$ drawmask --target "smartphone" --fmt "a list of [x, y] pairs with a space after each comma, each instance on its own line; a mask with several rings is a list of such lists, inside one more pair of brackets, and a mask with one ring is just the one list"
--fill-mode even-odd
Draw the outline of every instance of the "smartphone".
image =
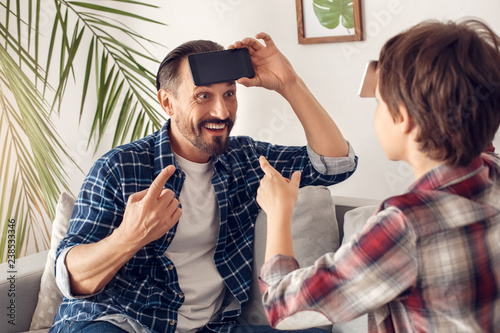
[[372, 60], [367, 63], [363, 76], [361, 84], [359, 91], [359, 97], [375, 97], [375, 92], [377, 84], [378, 79], [376, 73], [377, 61]]
[[255, 74], [254, 68], [247, 48], [226, 50], [193, 54], [188, 56], [188, 60], [194, 84], [198, 86], [207, 85], [223, 82], [234, 81], [242, 77], [254, 78]]

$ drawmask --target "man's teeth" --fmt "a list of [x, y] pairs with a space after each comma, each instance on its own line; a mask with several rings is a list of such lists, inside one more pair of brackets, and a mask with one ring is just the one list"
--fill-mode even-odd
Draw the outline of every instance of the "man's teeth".
[[220, 130], [224, 129], [225, 125], [226, 124], [207, 124], [204, 126], [208, 129], [215, 130]]

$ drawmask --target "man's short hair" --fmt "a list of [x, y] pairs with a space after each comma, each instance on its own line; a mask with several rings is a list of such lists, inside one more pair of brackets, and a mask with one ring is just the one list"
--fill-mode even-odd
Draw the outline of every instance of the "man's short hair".
[[394, 120], [399, 116], [399, 106], [405, 105], [418, 130], [417, 141], [422, 152], [427, 153], [430, 158], [454, 166], [465, 166], [486, 149], [493, 139], [500, 123], [500, 39], [487, 25], [477, 20], [468, 20], [460, 23], [428, 21], [419, 24], [391, 38], [382, 48], [377, 68], [379, 72], [379, 91], [382, 98], [387, 104]]
[[195, 40], [184, 43], [173, 50], [169, 52], [160, 65], [158, 71], [156, 79], [156, 86], [157, 90], [164, 89], [169, 91], [175, 94], [179, 83], [178, 71], [180, 66], [181, 60], [191, 54], [224, 50], [223, 46], [212, 41], [204, 40]]

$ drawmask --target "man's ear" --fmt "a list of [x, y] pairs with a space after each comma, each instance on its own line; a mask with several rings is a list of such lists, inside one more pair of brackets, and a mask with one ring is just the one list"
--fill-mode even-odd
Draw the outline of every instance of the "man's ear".
[[172, 101], [172, 97], [171, 93], [164, 89], [160, 89], [158, 92], [157, 97], [161, 107], [169, 116], [172, 116], [173, 112]]

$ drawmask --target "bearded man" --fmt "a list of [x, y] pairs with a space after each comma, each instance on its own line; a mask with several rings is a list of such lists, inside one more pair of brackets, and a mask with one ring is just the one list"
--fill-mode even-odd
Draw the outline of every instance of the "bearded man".
[[[256, 201], [256, 191], [264, 174], [259, 165], [258, 156], [265, 156], [271, 165], [287, 177], [299, 170], [303, 173], [301, 185], [332, 185], [347, 179], [356, 169], [358, 159], [332, 119], [317, 101], [267, 33], [260, 33], [254, 38], [246, 38], [233, 44], [230, 48], [248, 48], [255, 71], [255, 77], [201, 86], [194, 85], [187, 58], [190, 54], [223, 50], [219, 44], [201, 40], [188, 42], [171, 51], [160, 65], [157, 77], [158, 99], [161, 107], [170, 117], [161, 130], [137, 141], [113, 149], [98, 160], [88, 174], [77, 199], [68, 231], [58, 248], [56, 256], [56, 279], [65, 299], [55, 317], [52, 332], [275, 332], [268, 327], [237, 324], [237, 318], [248, 299], [252, 272], [252, 255], [254, 223], [260, 208]], [[240, 136], [231, 137], [230, 132], [236, 119], [237, 105], [236, 91], [237, 83], [247, 86], [257, 86], [276, 91], [288, 101], [303, 126], [309, 144], [301, 147], [278, 146]]]

